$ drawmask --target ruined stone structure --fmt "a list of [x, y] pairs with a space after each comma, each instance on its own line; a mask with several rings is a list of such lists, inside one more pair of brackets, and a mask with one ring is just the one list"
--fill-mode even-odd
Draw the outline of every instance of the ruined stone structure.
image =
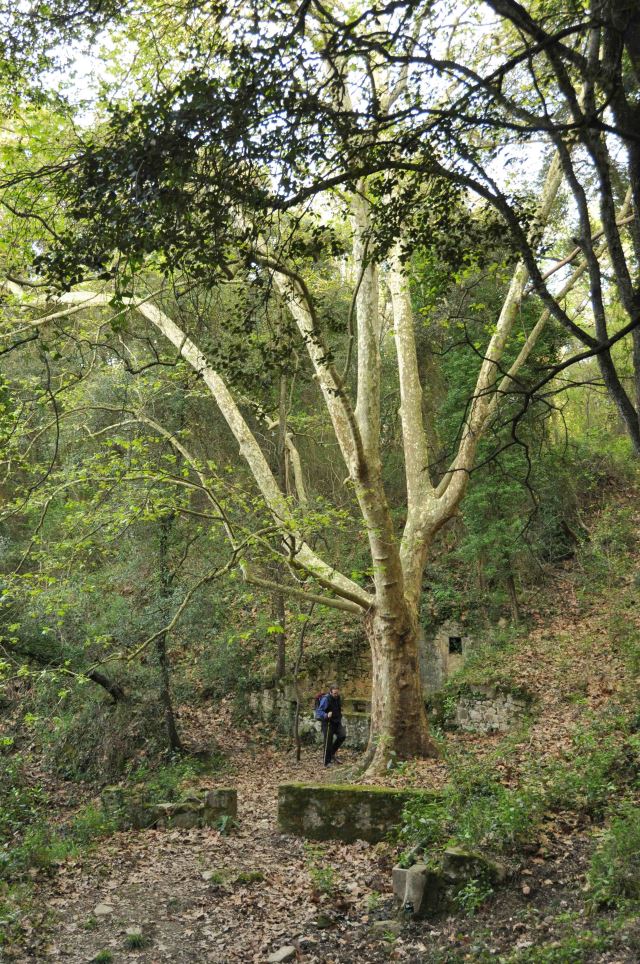
[[162, 803], [154, 803], [147, 800], [142, 790], [136, 787], [110, 786], [102, 791], [101, 800], [104, 811], [121, 829], [172, 828], [190, 829], [197, 827], [216, 826], [222, 818], [236, 819], [237, 815], [237, 791], [233, 788], [220, 788], [188, 794], [178, 801]]
[[[344, 723], [347, 731], [347, 746], [353, 749], [364, 749], [368, 743], [371, 677], [370, 661], [366, 652], [357, 656], [346, 666], [329, 665], [322, 675], [304, 677], [299, 680], [297, 690], [301, 694], [299, 732], [304, 742], [322, 744], [321, 726], [313, 717], [313, 696], [326, 688], [327, 680], [336, 679], [343, 692]], [[441, 709], [434, 708], [433, 719], [447, 727], [482, 733], [506, 731], [530, 709], [530, 701], [525, 694], [519, 694], [495, 687], [480, 685], [459, 694], [454, 712], [441, 719]], [[461, 623], [452, 620], [441, 624], [431, 636], [423, 638], [420, 650], [420, 667], [425, 700], [430, 701], [441, 692], [450, 676], [460, 669], [475, 640]], [[286, 680], [253, 692], [249, 697], [249, 704], [255, 714], [289, 736], [292, 732], [296, 705], [296, 688], [291, 680]]]
[[450, 845], [439, 855], [428, 862], [418, 861], [408, 868], [398, 865], [393, 868], [393, 889], [397, 910], [407, 919], [433, 918], [456, 909], [456, 897], [470, 882], [477, 881], [492, 886], [504, 880], [506, 872], [501, 865], [481, 855]]
[[532, 701], [523, 694], [518, 694], [491, 686], [473, 686], [473, 691], [460, 696], [457, 702], [454, 720], [455, 725], [461, 730], [484, 733], [506, 731], [527, 713]]
[[465, 657], [473, 645], [474, 640], [468, 633], [467, 629], [457, 622], [452, 620], [441, 624], [431, 636], [425, 636], [420, 649], [420, 667], [424, 693], [427, 698], [440, 691], [450, 676], [462, 666]]
[[[290, 681], [284, 680], [278, 684], [255, 691], [249, 695], [249, 705], [254, 713], [264, 720], [270, 721], [280, 732], [292, 734], [296, 703], [295, 687]], [[349, 697], [343, 698], [343, 722], [346, 728], [348, 746], [354, 749], [363, 749], [367, 745], [369, 734], [369, 713], [370, 705], [369, 696], [352, 696], [353, 691], [349, 689]], [[313, 681], [306, 680], [304, 684], [300, 684], [301, 697], [299, 727], [299, 732], [304, 742], [322, 744], [321, 724], [313, 718], [313, 697], [323, 688], [317, 684], [315, 690]], [[355, 688], [356, 693], [360, 693], [364, 687], [361, 680]]]
[[353, 785], [319, 785], [291, 783], [279, 786], [278, 809], [278, 822], [281, 832], [318, 840], [336, 839], [348, 842], [360, 839], [372, 842], [378, 842], [385, 839], [390, 831], [399, 824], [404, 806], [412, 799], [434, 797], [429, 791]]

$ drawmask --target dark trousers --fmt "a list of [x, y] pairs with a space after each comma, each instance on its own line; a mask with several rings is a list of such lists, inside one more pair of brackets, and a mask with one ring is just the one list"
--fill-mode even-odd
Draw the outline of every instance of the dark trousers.
[[332, 760], [337, 750], [344, 742], [346, 738], [346, 732], [344, 727], [341, 723], [330, 720], [323, 720], [322, 727], [324, 754], [324, 765], [327, 766]]

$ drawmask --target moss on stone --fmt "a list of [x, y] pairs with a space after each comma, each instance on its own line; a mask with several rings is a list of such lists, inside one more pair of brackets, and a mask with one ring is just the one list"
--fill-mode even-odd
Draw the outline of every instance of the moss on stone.
[[377, 786], [290, 783], [281, 785], [279, 789], [278, 816], [281, 831], [317, 840], [340, 839], [348, 842], [358, 839], [363, 839], [373, 842], [382, 841], [399, 822], [403, 805], [411, 800], [433, 796], [433, 791], [416, 788], [402, 789]]

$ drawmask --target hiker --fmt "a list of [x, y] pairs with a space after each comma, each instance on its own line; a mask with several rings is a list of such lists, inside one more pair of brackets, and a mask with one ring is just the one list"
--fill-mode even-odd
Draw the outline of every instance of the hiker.
[[337, 751], [344, 742], [346, 737], [346, 732], [342, 722], [341, 701], [337, 684], [332, 683], [325, 695], [321, 697], [318, 708], [317, 715], [321, 721], [322, 727], [324, 754], [324, 766], [326, 767], [337, 761], [335, 757]]

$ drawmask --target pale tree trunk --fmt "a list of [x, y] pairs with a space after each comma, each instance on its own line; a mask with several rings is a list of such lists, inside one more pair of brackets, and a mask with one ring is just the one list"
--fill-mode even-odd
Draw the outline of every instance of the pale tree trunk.
[[[529, 275], [522, 264], [518, 265], [485, 353], [462, 432], [458, 453], [435, 488], [429, 474], [430, 451], [423, 421], [422, 393], [409, 285], [400, 247], [392, 254], [389, 275], [401, 402], [400, 410], [407, 489], [407, 519], [401, 537], [389, 506], [383, 484], [380, 445], [380, 327], [378, 266], [367, 261], [370, 230], [365, 184], [361, 185], [352, 207], [355, 273], [361, 280], [356, 296], [357, 346], [357, 397], [353, 406], [324, 341], [314, 301], [303, 277], [266, 250], [256, 251], [256, 260], [274, 273], [275, 286], [294, 319], [308, 353], [359, 507], [371, 555], [373, 591], [367, 590], [322, 559], [305, 540], [291, 506], [227, 384], [186, 332], [149, 299], [125, 301], [148, 319], [200, 376], [218, 404], [273, 519], [286, 541], [289, 565], [303, 571], [325, 590], [325, 595], [314, 595], [299, 585], [286, 585], [287, 593], [362, 616], [372, 652], [373, 676], [371, 738], [366, 758], [371, 771], [378, 771], [394, 759], [435, 753], [435, 747], [430, 738], [419, 670], [418, 619], [424, 565], [435, 534], [454, 515], [464, 494], [480, 438], [499, 401], [502, 388], [510, 383], [531, 350], [546, 320], [540, 319], [507, 375], [500, 380], [500, 362], [509, 336], [517, 320]], [[64, 310], [34, 321], [35, 326], [85, 307], [109, 307], [109, 292], [83, 292], [67, 292], [57, 300]], [[541, 197], [540, 224], [544, 224], [560, 182], [558, 164], [552, 163]], [[252, 583], [274, 590], [274, 583], [254, 574], [241, 559], [244, 574]], [[303, 492], [301, 470], [296, 485]]]
[[404, 611], [393, 617], [373, 611], [365, 616], [364, 624], [372, 655], [372, 692], [370, 741], [365, 756], [365, 763], [371, 773], [380, 773], [395, 761], [416, 757], [437, 756], [437, 748], [430, 736], [419, 666], [419, 635], [417, 615], [404, 606]]

